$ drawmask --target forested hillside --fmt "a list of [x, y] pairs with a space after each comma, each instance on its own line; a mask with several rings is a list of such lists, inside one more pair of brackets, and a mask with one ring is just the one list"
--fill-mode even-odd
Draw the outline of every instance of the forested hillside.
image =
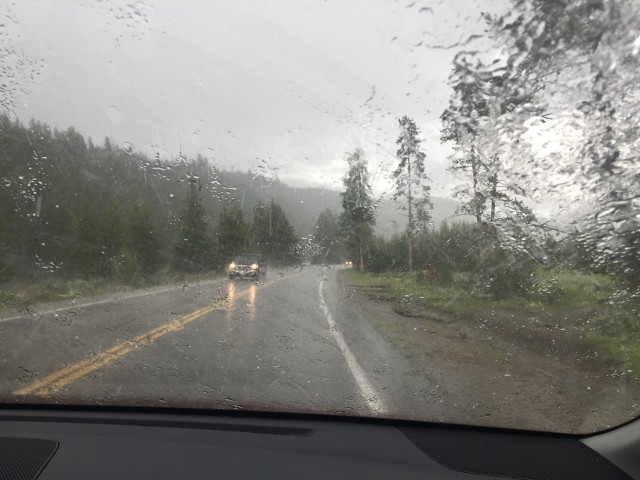
[[[128, 144], [116, 145], [107, 138], [98, 145], [72, 128], [61, 131], [35, 121], [26, 126], [3, 115], [0, 119], [0, 169], [3, 173], [0, 194], [0, 279], [27, 278], [36, 273], [55, 272], [70, 276], [115, 276], [125, 278], [152, 273], [166, 266], [181, 270], [220, 268], [238, 250], [255, 246], [254, 235], [238, 239], [238, 244], [228, 247], [229, 237], [236, 233], [222, 231], [217, 227], [226, 225], [225, 216], [239, 215], [236, 221], [252, 224], [257, 206], [262, 202], [265, 211], [282, 220], [287, 239], [281, 251], [292, 256], [299, 235], [310, 232], [325, 200], [322, 195], [337, 197], [337, 193], [310, 189], [300, 193], [309, 203], [292, 202], [293, 190], [276, 179], [268, 182], [265, 178], [247, 173], [219, 171], [203, 158], [151, 158], [135, 150]], [[277, 228], [269, 224], [274, 243], [284, 238], [276, 238]], [[228, 229], [240, 231], [244, 227], [237, 222]], [[288, 201], [282, 209], [277, 203], [281, 201]], [[296, 223], [289, 225], [289, 217]]]

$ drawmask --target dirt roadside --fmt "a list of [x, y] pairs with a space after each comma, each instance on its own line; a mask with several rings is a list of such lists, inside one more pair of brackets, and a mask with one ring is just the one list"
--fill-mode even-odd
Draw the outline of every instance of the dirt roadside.
[[346, 275], [341, 275], [341, 282], [346, 290], [353, 294], [368, 321], [387, 341], [402, 352], [420, 374], [438, 386], [448, 403], [455, 409], [449, 420], [455, 423], [585, 434], [616, 426], [640, 415], [640, 387], [637, 381], [637, 372], [629, 372], [621, 365], [604, 358], [587, 343], [570, 324], [576, 320], [562, 315], [518, 313], [495, 311], [453, 316], [437, 311], [412, 312], [411, 317], [396, 313], [394, 301], [378, 290], [354, 284]]

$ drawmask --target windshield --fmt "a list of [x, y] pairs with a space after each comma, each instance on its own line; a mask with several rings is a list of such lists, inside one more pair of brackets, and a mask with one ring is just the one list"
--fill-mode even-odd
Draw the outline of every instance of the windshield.
[[640, 5], [630, 0], [303, 1], [251, 2], [17, 2], [0, 7], [0, 403], [175, 407], [325, 414], [502, 427], [584, 434], [618, 425], [640, 415]]

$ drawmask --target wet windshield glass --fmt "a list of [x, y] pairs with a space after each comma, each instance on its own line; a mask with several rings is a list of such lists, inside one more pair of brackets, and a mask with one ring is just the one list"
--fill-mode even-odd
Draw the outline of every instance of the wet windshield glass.
[[366, 416], [587, 434], [617, 425], [640, 415], [640, 4], [630, 0], [300, 1], [258, 2], [17, 2], [0, 6], [0, 403], [184, 407]]

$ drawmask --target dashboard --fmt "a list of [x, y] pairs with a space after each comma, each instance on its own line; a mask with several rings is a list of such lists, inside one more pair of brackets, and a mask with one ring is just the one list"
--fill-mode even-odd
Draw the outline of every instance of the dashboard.
[[[95, 479], [135, 478], [140, 479], [207, 479], [216, 478], [341, 479], [368, 478], [467, 480], [496, 478], [541, 480], [568, 479], [603, 479], [618, 480], [634, 478], [634, 457], [638, 457], [637, 442], [625, 442], [628, 464], [615, 447], [615, 431], [585, 440], [578, 437], [450, 426], [303, 416], [265, 416], [225, 413], [134, 411], [109, 411], [6, 408], [0, 411], [0, 479], [7, 480], [90, 478]], [[618, 460], [626, 472], [594, 449], [593, 444], [603, 451], [610, 446], [607, 456]], [[622, 427], [628, 440], [630, 427]], [[631, 429], [636, 433], [638, 428], [635, 424]]]

